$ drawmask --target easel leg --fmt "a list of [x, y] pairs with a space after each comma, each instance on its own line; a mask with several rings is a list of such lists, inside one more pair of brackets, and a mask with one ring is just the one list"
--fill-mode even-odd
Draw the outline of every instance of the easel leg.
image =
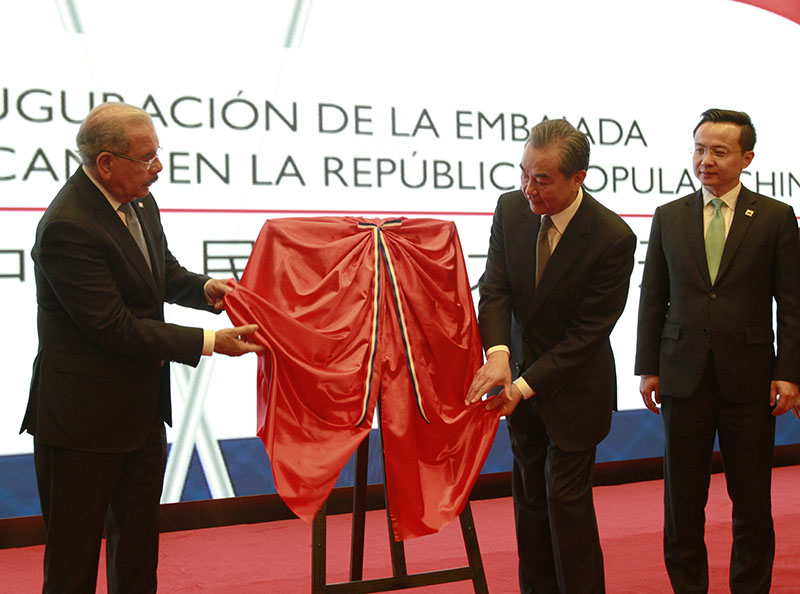
[[488, 594], [488, 590], [478, 542], [471, 510], [471, 506], [469, 500], [459, 517], [462, 530], [462, 535], [468, 559], [468, 563], [472, 573], [472, 578], [474, 590], [476, 594]]
[[369, 450], [369, 432], [358, 448], [356, 455], [356, 464], [354, 482], [353, 509], [351, 541], [350, 581], [360, 581], [363, 576], [363, 566], [365, 534], [366, 493]]
[[389, 545], [392, 565], [392, 575], [395, 577], [404, 577], [408, 575], [405, 554], [404, 543], [395, 539], [388, 502], [388, 493], [386, 499], [386, 515], [388, 526]]
[[[459, 518], [469, 566], [408, 575], [403, 541], [396, 541], [388, 505], [388, 493], [385, 492], [388, 530], [392, 567], [392, 577], [369, 580], [362, 580], [365, 537], [366, 496], [369, 440], [367, 435], [357, 450], [353, 500], [350, 577], [349, 582], [327, 584], [326, 558], [326, 535], [327, 503], [322, 505], [313, 522], [312, 535], [312, 594], [344, 594], [382, 592], [459, 581], [472, 580], [475, 594], [489, 594], [470, 505], [467, 503]], [[383, 460], [385, 489], [385, 454]]]
[[326, 503], [323, 504], [313, 521], [312, 536], [312, 594], [325, 594], [327, 574], [326, 569]]

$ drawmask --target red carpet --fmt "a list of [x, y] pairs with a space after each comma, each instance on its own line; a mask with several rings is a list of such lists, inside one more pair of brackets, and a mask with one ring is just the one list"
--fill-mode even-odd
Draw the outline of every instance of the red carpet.
[[[283, 521], [163, 534], [161, 539], [160, 592], [167, 594], [211, 593], [215, 594], [290, 593], [310, 593], [311, 529], [299, 520]], [[608, 594], [639, 594], [671, 592], [661, 558], [662, 481], [595, 488], [596, 505], [605, 560]], [[800, 593], [800, 467], [776, 468], [773, 477], [773, 503], [777, 540], [777, 548], [772, 593], [779, 594]], [[473, 501], [473, 510], [490, 592], [496, 594], [517, 593], [515, 545], [511, 499]], [[722, 475], [713, 475], [707, 513], [707, 539], [711, 569], [711, 594], [727, 592], [727, 571], [730, 542], [730, 506]], [[457, 521], [439, 534], [406, 542], [406, 555], [410, 573], [465, 565], [466, 561]], [[26, 594], [41, 591], [42, 546], [0, 550], [0, 593]], [[384, 511], [367, 513], [367, 552], [365, 558], [365, 578], [388, 577], [390, 570]], [[328, 519], [328, 582], [346, 581], [349, 561], [349, 516], [334, 516]], [[408, 590], [420, 594], [467, 594], [473, 591], [468, 581]], [[98, 593], [106, 593], [103, 562]]]

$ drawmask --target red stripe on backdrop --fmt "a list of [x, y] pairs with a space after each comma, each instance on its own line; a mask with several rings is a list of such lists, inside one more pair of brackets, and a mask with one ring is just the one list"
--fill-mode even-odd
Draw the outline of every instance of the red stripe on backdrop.
[[736, 0], [743, 3], [767, 10], [800, 24], [800, 3], [795, 0]]
[[[308, 215], [348, 215], [361, 216], [365, 215], [392, 216], [423, 216], [427, 217], [446, 216], [493, 216], [493, 212], [447, 211], [366, 211], [336, 210], [286, 210], [264, 209], [187, 209], [163, 208], [159, 210], [163, 213], [194, 214], [274, 214], [307, 216]], [[44, 212], [47, 207], [0, 207], [0, 212]], [[619, 214], [623, 218], [652, 218], [653, 214]]]
[[[243, 209], [183, 209], [165, 208], [159, 210], [163, 213], [196, 214], [275, 214], [304, 216], [317, 215], [352, 215], [361, 216], [366, 215], [389, 216], [423, 216], [427, 217], [448, 216], [492, 216], [493, 212], [455, 212], [441, 211], [437, 212], [431, 211], [378, 211], [308, 210], [304, 211], [296, 210]], [[0, 207], [0, 212], [44, 212], [46, 207]], [[618, 213], [621, 218], [652, 218], [654, 214], [633, 214]], [[796, 218], [800, 221], [800, 214]]]
[[[445, 211], [371, 211], [317, 210], [280, 210], [258, 209], [183, 209], [166, 208], [160, 209], [162, 213], [197, 214], [279, 214], [286, 215], [291, 214], [300, 216], [319, 215], [353, 215], [360, 216], [367, 215], [390, 216], [424, 216], [428, 217], [445, 216], [492, 216], [493, 212], [467, 212]], [[46, 207], [0, 207], [0, 212], [44, 212]], [[618, 213], [621, 218], [652, 218], [654, 214], [630, 213]], [[800, 221], [800, 214], [796, 218]]]

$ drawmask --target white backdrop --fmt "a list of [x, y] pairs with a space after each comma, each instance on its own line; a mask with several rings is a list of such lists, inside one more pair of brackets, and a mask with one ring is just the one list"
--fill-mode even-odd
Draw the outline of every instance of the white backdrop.
[[[744, 180], [747, 187], [800, 206], [796, 60], [800, 52], [800, 26], [787, 18], [732, 0], [690, 0], [673, 2], [496, 0], [492, 3], [418, 0], [391, 3], [363, 0], [255, 2], [141, 1], [134, 5], [98, 0], [29, 0], [0, 7], [0, 276], [6, 306], [2, 312], [0, 455], [32, 452], [31, 437], [17, 434], [27, 398], [30, 366], [37, 348], [35, 290], [29, 253], [40, 214], [77, 164], [74, 139], [79, 122], [103, 97], [142, 106], [153, 115], [163, 150], [164, 171], [153, 188], [174, 255], [191, 270], [204, 270], [204, 243], [254, 240], [266, 217], [354, 213], [370, 216], [432, 216], [456, 221], [473, 285], [482, 272], [493, 208], [499, 193], [515, 187], [525, 130], [542, 119], [564, 117], [591, 137], [593, 164], [585, 185], [596, 198], [623, 215], [642, 241], [646, 241], [654, 207], [698, 187], [691, 173], [691, 132], [701, 112], [712, 106], [749, 111], [759, 132], [755, 159]], [[255, 434], [255, 357], [233, 360], [214, 356], [203, 414], [215, 438], [249, 437]], [[618, 367], [620, 408], [642, 407], [632, 370], [641, 264], [636, 264], [628, 306], [613, 336]], [[228, 319], [170, 307], [169, 321], [209, 327], [229, 325]], [[241, 254], [239, 246], [223, 243], [212, 246], [218, 256]], [[176, 418], [180, 424], [184, 388], [174, 390]], [[636, 260], [643, 260], [646, 246], [640, 244]]]

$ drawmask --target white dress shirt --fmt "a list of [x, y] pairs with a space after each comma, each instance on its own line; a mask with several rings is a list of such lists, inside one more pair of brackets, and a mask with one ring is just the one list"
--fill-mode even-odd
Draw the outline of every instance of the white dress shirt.
[[[735, 209], [742, 185], [739, 183], [736, 187], [719, 197], [722, 201], [720, 208], [720, 212], [725, 224], [725, 233], [726, 239], [731, 226]], [[702, 189], [704, 205], [703, 211], [704, 231], [704, 237], [708, 230], [709, 225], [715, 213], [715, 209], [711, 201], [716, 198], [718, 198], [704, 188]]]

